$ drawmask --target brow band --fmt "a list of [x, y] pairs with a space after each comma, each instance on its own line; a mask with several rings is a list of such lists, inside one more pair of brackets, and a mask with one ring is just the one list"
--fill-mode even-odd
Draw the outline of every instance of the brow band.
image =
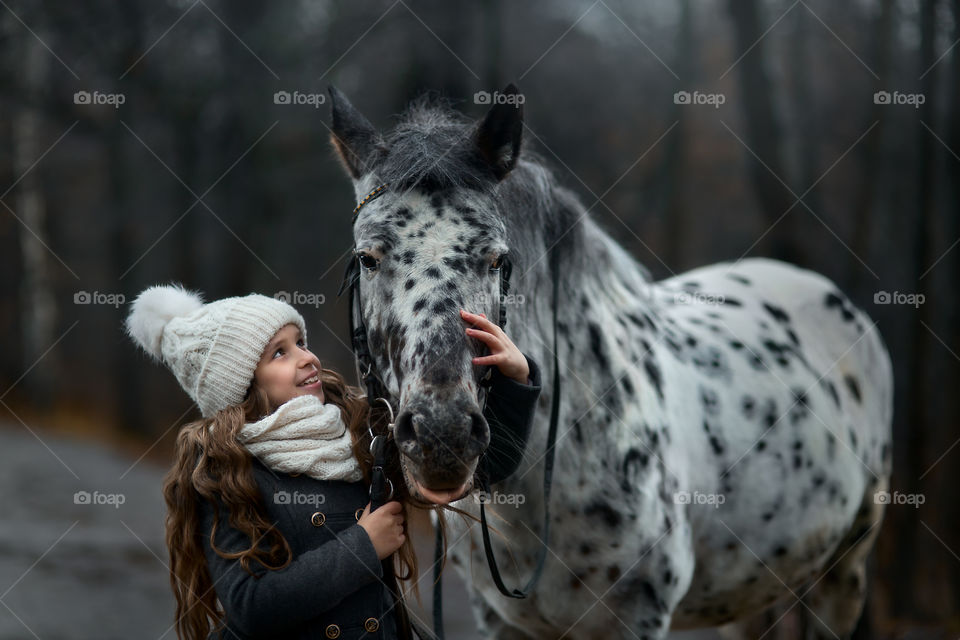
[[385, 183], [378, 186], [365, 196], [357, 205], [353, 210], [352, 221], [355, 221], [359, 211], [363, 206], [372, 200], [375, 199], [384, 193], [389, 183]]

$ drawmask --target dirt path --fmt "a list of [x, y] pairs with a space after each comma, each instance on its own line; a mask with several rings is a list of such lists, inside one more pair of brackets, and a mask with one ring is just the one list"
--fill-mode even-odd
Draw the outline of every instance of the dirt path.
[[[153, 463], [113, 452], [101, 445], [36, 430], [36, 437], [20, 424], [0, 426], [0, 491], [3, 516], [0, 520], [0, 640], [34, 638], [48, 640], [173, 639], [174, 600], [168, 582], [167, 553], [163, 538], [164, 503], [160, 491], [164, 469]], [[453, 570], [444, 576], [445, 629], [448, 640], [476, 638], [464, 586]], [[422, 619], [431, 622], [430, 605], [432, 595], [429, 573], [420, 582], [425, 609], [415, 610]], [[432, 534], [427, 530], [419, 549], [424, 572], [432, 563]], [[671, 634], [671, 640], [712, 640], [716, 634]]]

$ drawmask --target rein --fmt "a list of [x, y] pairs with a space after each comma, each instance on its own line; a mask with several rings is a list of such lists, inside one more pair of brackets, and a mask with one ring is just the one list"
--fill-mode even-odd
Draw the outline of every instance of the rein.
[[[375, 434], [368, 419], [368, 428], [371, 438], [370, 450], [374, 457], [370, 490], [371, 512], [388, 501], [394, 496], [394, 487], [384, 472], [387, 443], [393, 436], [394, 416], [384, 383], [375, 370], [368, 343], [359, 292], [360, 265], [355, 245], [353, 251], [354, 257], [347, 264], [337, 296], [341, 295], [345, 288], [349, 288], [350, 322], [350, 334], [358, 375], [366, 388], [371, 416], [375, 404], [379, 401], [386, 405], [390, 418], [386, 434]], [[557, 351], [557, 314], [558, 302], [557, 253], [552, 246], [549, 250], [549, 262], [553, 279], [552, 319], [554, 372], [550, 422], [544, 471], [544, 508], [543, 537], [534, 572], [522, 589], [508, 589], [504, 584], [493, 553], [485, 512], [484, 501], [480, 502], [481, 531], [491, 576], [500, 593], [511, 598], [524, 599], [531, 593], [541, 577], [549, 542], [549, 505], [559, 411], [560, 378]], [[435, 532], [433, 615], [434, 632], [409, 619], [411, 626], [420, 638], [443, 640], [441, 568], [443, 553], [442, 533], [438, 522]], [[498, 324], [502, 330], [506, 325], [506, 309], [503, 298], [508, 292], [512, 265], [505, 255], [500, 269], [500, 296], [498, 300]], [[385, 183], [378, 186], [363, 198], [353, 210], [352, 222], [354, 224], [362, 206], [384, 194], [389, 186]], [[481, 405], [485, 409], [492, 373], [492, 365], [480, 383]], [[391, 560], [383, 560], [384, 573], [396, 584]], [[489, 487], [485, 478], [481, 478], [481, 488], [489, 495]], [[401, 605], [401, 618], [407, 618], [405, 608]], [[400, 593], [395, 593], [398, 602]]]

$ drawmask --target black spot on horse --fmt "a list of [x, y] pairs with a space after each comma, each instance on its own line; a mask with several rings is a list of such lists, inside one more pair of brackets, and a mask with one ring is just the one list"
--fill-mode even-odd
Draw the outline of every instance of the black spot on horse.
[[825, 295], [824, 304], [828, 309], [839, 308], [842, 318], [845, 322], [849, 322], [855, 319], [855, 316], [852, 311], [851, 307], [844, 297], [838, 292], [830, 292]]
[[800, 346], [800, 342], [798, 337], [794, 330], [788, 328], [786, 331], [788, 337], [793, 344], [798, 347]]
[[720, 411], [720, 402], [719, 397], [716, 391], [710, 388], [700, 385], [700, 395], [701, 403], [706, 414], [711, 415], [717, 415]]
[[693, 364], [697, 367], [702, 370], [704, 374], [710, 377], [725, 377], [730, 374], [730, 370], [723, 352], [718, 347], [710, 346], [697, 354], [692, 360]]
[[674, 354], [675, 356], [679, 356], [682, 353], [683, 349], [682, 345], [674, 338], [670, 336], [665, 336], [664, 341], [668, 347]]
[[413, 310], [414, 313], [418, 312], [424, 308], [428, 304], [428, 300], [425, 298], [420, 298], [414, 303]]
[[588, 322], [588, 328], [590, 343], [590, 347], [600, 366], [605, 371], [609, 370], [609, 362], [604, 347], [600, 330], [598, 326], [592, 322]]
[[790, 322], [789, 316], [783, 308], [768, 302], [761, 303], [765, 310], [778, 322], [785, 324]]
[[835, 385], [833, 382], [824, 378], [820, 378], [820, 385], [824, 388], [831, 397], [836, 405], [838, 409], [841, 408], [841, 403], [840, 398]]
[[618, 528], [622, 522], [622, 515], [608, 504], [602, 501], [595, 501], [584, 507], [584, 514], [588, 517], [598, 516], [605, 524], [611, 528]]
[[719, 300], [721, 303], [730, 306], [739, 307], [743, 306], [742, 302], [735, 298], [729, 297], [721, 297]]
[[636, 448], [630, 448], [625, 455], [621, 468], [623, 477], [621, 483], [622, 488], [628, 493], [632, 492], [633, 488], [632, 479], [639, 468], [645, 468], [648, 464], [649, 458], [648, 454]]
[[433, 280], [439, 280], [441, 277], [441, 273], [439, 269], [435, 266], [429, 266], [425, 271], [425, 276]]
[[809, 414], [811, 408], [809, 398], [805, 390], [795, 387], [790, 389], [793, 397], [793, 403], [790, 409], [790, 418], [792, 424], [796, 424], [805, 419]]
[[443, 257], [443, 263], [455, 272], [462, 275], [466, 273], [467, 269], [466, 265], [462, 257]]
[[644, 321], [639, 317], [633, 313], [627, 313], [625, 317], [640, 328], [644, 328], [645, 326]]
[[726, 274], [729, 279], [736, 281], [744, 285], [750, 286], [751, 282], [749, 279], [741, 275], [732, 273]]
[[779, 418], [777, 410], [776, 403], [773, 399], [769, 399], [766, 405], [763, 420], [766, 428], [772, 428]]
[[642, 311], [642, 316], [651, 330], [655, 333], [659, 331], [659, 327], [648, 313]]
[[415, 281], [412, 279], [408, 279], [405, 283], [405, 290], [409, 290], [415, 286]]
[[441, 298], [434, 303], [431, 310], [435, 315], [442, 315], [450, 313], [456, 310], [456, 305], [454, 301], [448, 298]]
[[715, 455], [722, 455], [724, 452], [724, 448], [717, 437], [715, 435], [711, 435], [709, 441]]
[[662, 373], [655, 359], [651, 357], [644, 358], [644, 366], [648, 379], [655, 390], [660, 400], [664, 400], [664, 396], [662, 388]]
[[862, 398], [859, 384], [855, 376], [848, 374], [847, 373], [844, 377], [844, 382], [848, 389], [851, 395], [858, 404], [862, 403]]

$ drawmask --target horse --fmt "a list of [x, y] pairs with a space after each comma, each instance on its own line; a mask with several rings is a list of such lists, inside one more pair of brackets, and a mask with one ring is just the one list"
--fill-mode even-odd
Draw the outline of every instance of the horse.
[[[464, 577], [479, 630], [484, 638], [664, 638], [669, 630], [735, 624], [779, 603], [801, 603], [814, 638], [841, 638], [853, 632], [866, 594], [865, 562], [880, 527], [891, 469], [892, 372], [889, 356], [875, 323], [826, 277], [797, 266], [759, 257], [708, 265], [658, 281], [592, 218], [579, 200], [523, 142], [523, 102], [512, 85], [478, 122], [435, 100], [414, 100], [393, 129], [382, 134], [333, 86], [331, 141], [360, 201], [353, 227], [362, 308], [371, 358], [397, 411], [394, 436], [411, 496], [423, 490], [456, 494], [455, 506], [475, 516], [479, 510], [474, 474], [490, 435], [477, 400], [485, 368], [471, 363], [484, 346], [465, 334], [459, 307], [494, 318], [499, 305], [509, 305], [511, 339], [538, 363], [551, 362], [555, 351], [562, 383], [549, 525], [552, 535], [539, 583], [525, 599], [502, 597], [485, 569], [479, 527], [468, 519], [450, 521], [450, 561]], [[492, 537], [495, 556], [511, 558], [504, 577], [518, 581], [532, 572], [545, 533], [537, 518], [545, 509], [542, 483], [547, 443], [547, 412], [539, 410], [521, 466], [513, 475], [491, 487], [486, 501], [500, 535]], [[513, 265], [512, 299], [499, 295], [498, 269], [505, 258]], [[539, 408], [551, 406], [551, 372], [546, 366]], [[555, 321], [557, 344], [549, 339]]]

